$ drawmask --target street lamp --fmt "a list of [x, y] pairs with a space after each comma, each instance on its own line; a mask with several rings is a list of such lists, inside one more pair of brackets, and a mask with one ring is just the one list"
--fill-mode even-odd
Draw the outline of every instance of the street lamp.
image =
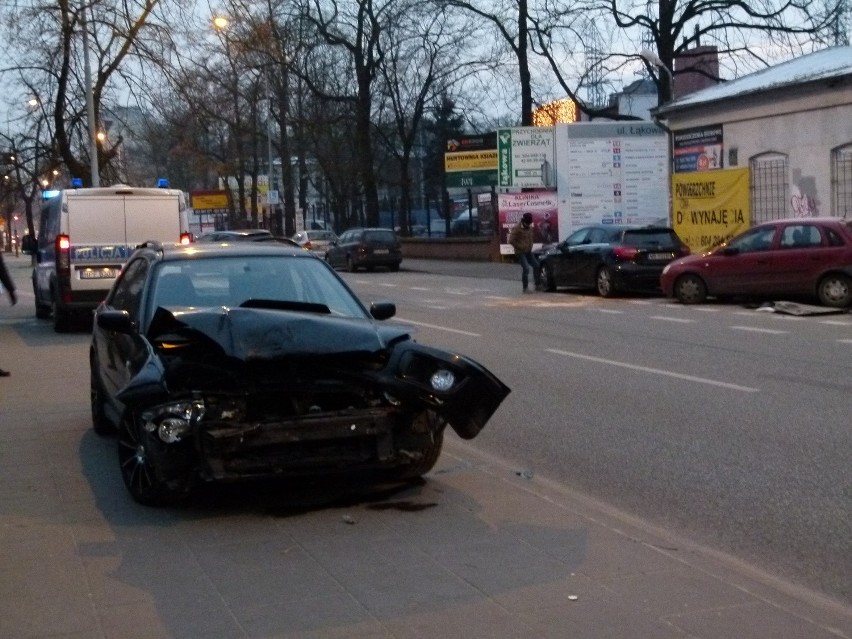
[[667, 74], [669, 82], [664, 101], [670, 100], [673, 94], [674, 82], [672, 73], [663, 62], [656, 53], [648, 49], [642, 49], [640, 52], [640, 57], [650, 65], [657, 67]]
[[[268, 169], [267, 174], [267, 207], [269, 211], [270, 220], [272, 219], [274, 209], [272, 201], [274, 197], [277, 197], [277, 190], [273, 196], [273, 174], [272, 129], [272, 111], [271, 80], [268, 68], [264, 73], [265, 89], [267, 101], [266, 135], [267, 139], [267, 165]], [[212, 21], [215, 28], [221, 31], [227, 31], [230, 24], [229, 18], [219, 16], [215, 16]]]

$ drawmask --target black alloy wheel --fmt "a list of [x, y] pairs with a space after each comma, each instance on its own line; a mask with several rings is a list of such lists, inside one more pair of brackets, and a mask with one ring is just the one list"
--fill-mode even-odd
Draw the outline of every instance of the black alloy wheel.
[[118, 455], [121, 475], [124, 483], [134, 500], [143, 505], [155, 507], [176, 505], [188, 498], [194, 484], [194, 475], [190, 468], [172, 477], [165, 477], [155, 460], [157, 449], [165, 444], [156, 439], [156, 434], [145, 432], [132, 415], [125, 415], [118, 428]]

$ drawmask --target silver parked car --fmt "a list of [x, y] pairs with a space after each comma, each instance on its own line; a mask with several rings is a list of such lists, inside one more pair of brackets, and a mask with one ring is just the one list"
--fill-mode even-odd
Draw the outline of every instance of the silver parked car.
[[294, 234], [291, 239], [302, 247], [312, 252], [319, 257], [325, 259], [329, 249], [338, 239], [337, 235], [332, 231], [328, 230], [303, 230]]

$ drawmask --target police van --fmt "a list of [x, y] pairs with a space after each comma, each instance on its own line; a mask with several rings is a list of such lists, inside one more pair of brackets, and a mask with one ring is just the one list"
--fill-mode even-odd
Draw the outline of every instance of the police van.
[[36, 316], [42, 319], [53, 318], [54, 329], [59, 333], [68, 330], [74, 318], [91, 312], [104, 298], [135, 247], [148, 240], [188, 243], [191, 239], [183, 191], [165, 188], [142, 188], [117, 185], [111, 187], [66, 189], [43, 201], [37, 238], [24, 252], [36, 254], [33, 275]]

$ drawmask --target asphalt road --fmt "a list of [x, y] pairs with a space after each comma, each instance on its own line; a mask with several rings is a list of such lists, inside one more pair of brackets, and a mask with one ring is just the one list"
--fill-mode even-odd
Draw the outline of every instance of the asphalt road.
[[397, 321], [417, 326], [419, 340], [466, 353], [494, 370], [514, 391], [475, 444], [528, 470], [582, 490], [641, 517], [756, 564], [773, 573], [847, 601], [852, 601], [852, 319], [848, 313], [800, 317], [763, 311], [741, 304], [707, 304], [688, 308], [654, 296], [628, 296], [607, 301], [590, 294], [520, 294], [519, 268], [511, 265], [464, 265], [408, 261], [403, 271], [343, 274], [364, 300], [386, 297], [398, 303]]

